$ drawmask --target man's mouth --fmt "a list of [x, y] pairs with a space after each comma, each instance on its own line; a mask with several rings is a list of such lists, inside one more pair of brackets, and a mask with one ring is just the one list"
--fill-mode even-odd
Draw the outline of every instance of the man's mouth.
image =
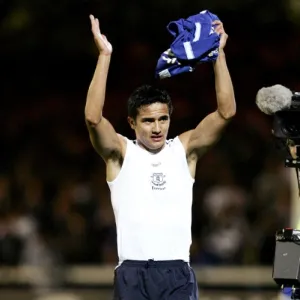
[[160, 142], [163, 138], [163, 136], [161, 135], [153, 135], [152, 134], [151, 139], [156, 142]]

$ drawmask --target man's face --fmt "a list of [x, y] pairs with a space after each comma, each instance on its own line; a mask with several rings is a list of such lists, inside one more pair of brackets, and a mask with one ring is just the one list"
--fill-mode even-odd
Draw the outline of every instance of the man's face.
[[131, 119], [133, 118], [128, 117], [129, 125], [130, 123], [131, 128], [135, 130], [137, 140], [142, 147], [151, 152], [156, 152], [160, 150], [164, 145], [166, 140], [169, 128], [170, 123], [170, 119], [168, 105], [160, 102], [157, 102], [152, 104], [143, 106], [139, 108], [138, 113], [136, 120]]

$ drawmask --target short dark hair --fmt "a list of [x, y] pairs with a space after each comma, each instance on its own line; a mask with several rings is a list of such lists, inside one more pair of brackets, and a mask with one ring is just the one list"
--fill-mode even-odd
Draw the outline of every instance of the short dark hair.
[[128, 116], [133, 118], [134, 120], [138, 114], [138, 110], [141, 106], [145, 105], [149, 105], [157, 102], [164, 103], [168, 105], [169, 113], [171, 115], [173, 108], [171, 98], [167, 91], [164, 90], [147, 84], [146, 84], [139, 87], [133, 91], [128, 100]]

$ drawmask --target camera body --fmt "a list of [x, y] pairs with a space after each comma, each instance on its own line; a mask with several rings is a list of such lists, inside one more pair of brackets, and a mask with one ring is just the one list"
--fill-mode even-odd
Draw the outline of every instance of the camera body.
[[278, 111], [274, 114], [273, 129], [273, 133], [275, 137], [283, 139], [300, 139], [300, 92], [294, 92], [292, 97], [291, 104], [290, 108], [288, 109]]
[[282, 142], [286, 145], [294, 146], [297, 158], [293, 158], [290, 153], [290, 149], [287, 149], [286, 159], [285, 160], [285, 166], [287, 167], [300, 168], [300, 92], [294, 92], [291, 100], [291, 104], [289, 109], [279, 111], [274, 114], [273, 125], [273, 133], [274, 137]]

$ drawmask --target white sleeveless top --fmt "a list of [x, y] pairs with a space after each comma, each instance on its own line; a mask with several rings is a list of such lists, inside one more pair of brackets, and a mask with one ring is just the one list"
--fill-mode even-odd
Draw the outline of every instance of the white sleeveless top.
[[166, 141], [165, 147], [157, 154], [153, 154], [143, 149], [132, 141], [127, 139], [127, 148], [122, 167], [116, 179], [108, 183], [111, 193], [111, 199], [116, 221], [119, 263], [125, 260], [173, 260], [180, 259], [188, 262], [191, 242], [191, 215], [193, 186], [194, 180], [189, 173], [185, 150], [180, 140], [177, 136], [175, 139]]

